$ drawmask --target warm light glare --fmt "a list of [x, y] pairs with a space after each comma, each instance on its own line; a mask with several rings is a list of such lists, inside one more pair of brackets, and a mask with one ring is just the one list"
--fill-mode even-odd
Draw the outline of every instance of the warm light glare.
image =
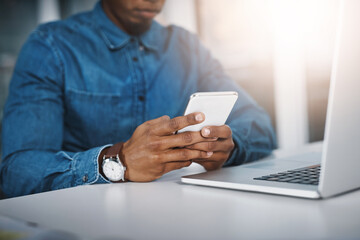
[[226, 68], [232, 68], [250, 64], [253, 61], [264, 61], [271, 60], [271, 56], [275, 50], [273, 42], [275, 37], [280, 38], [296, 43], [300, 43], [302, 50], [307, 61], [322, 68], [329, 68], [331, 61], [334, 44], [336, 20], [338, 12], [339, 0], [222, 0], [220, 5], [218, 0], [200, 0], [201, 19], [204, 23], [201, 27], [200, 33], [203, 40], [216, 56], [220, 58]]
[[[220, 3], [216, 0], [201, 0], [199, 8], [202, 25], [200, 35], [205, 43], [222, 63], [229, 75], [244, 86], [261, 86], [263, 90], [254, 87], [253, 93], [259, 102], [269, 109], [272, 109], [268, 99], [272, 98], [274, 103], [274, 115], [280, 147], [291, 147], [303, 144], [310, 140], [310, 129], [320, 136], [322, 131], [317, 124], [315, 130], [309, 126], [309, 118], [315, 118], [313, 123], [319, 124], [325, 116], [324, 111], [328, 91], [327, 87], [330, 78], [331, 66], [334, 49], [336, 25], [339, 5], [339, 0], [225, 0]], [[309, 112], [314, 113], [310, 117]], [[273, 89], [271, 93], [266, 92]]]

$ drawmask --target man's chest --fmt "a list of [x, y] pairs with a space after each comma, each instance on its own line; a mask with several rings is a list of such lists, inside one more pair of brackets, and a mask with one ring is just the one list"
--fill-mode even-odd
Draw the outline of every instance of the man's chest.
[[65, 128], [79, 139], [83, 136], [88, 140], [86, 145], [95, 146], [103, 142], [103, 138], [108, 142], [125, 140], [129, 138], [137, 126], [146, 121], [165, 115], [172, 117], [182, 115], [188, 98], [197, 88], [197, 76], [194, 70], [174, 55], [164, 54], [162, 56], [142, 50], [136, 54], [128, 49], [109, 53], [88, 55], [81, 53], [74, 54], [68, 58], [64, 73], [64, 94]]

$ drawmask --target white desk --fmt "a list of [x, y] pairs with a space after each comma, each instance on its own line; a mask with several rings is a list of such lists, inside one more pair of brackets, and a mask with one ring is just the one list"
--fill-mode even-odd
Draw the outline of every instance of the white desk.
[[[0, 215], [9, 216], [14, 218], [37, 223], [43, 227], [71, 232], [85, 239], [207, 239], [322, 239], [360, 239], [360, 190], [333, 198], [322, 200], [311, 200], [262, 194], [180, 184], [180, 176], [187, 174], [203, 171], [199, 165], [194, 165], [189, 168], [169, 173], [159, 180], [151, 183], [127, 183], [84, 186], [5, 200], [0, 200]], [[283, 152], [275, 151], [276, 156], [286, 156], [290, 152]], [[322, 145], [316, 144], [307, 148], [314, 149], [319, 149]]]

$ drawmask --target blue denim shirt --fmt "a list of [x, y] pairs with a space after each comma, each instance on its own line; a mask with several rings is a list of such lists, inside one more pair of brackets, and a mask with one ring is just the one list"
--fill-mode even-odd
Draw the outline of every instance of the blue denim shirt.
[[93, 11], [82, 13], [65, 20], [41, 25], [32, 33], [24, 45], [18, 58], [10, 86], [9, 95], [4, 112], [2, 137], [3, 143], [3, 160], [1, 164], [1, 187], [7, 196], [15, 196], [88, 184], [108, 182], [99, 175], [98, 157], [101, 150], [110, 144], [128, 140], [137, 126], [148, 120], [167, 115], [174, 117], [182, 115], [191, 94], [200, 91], [217, 91], [232, 90], [238, 92], [239, 98], [227, 122], [233, 132], [233, 137], [236, 147], [225, 166], [236, 165], [252, 161], [267, 155], [275, 146], [275, 138], [269, 117], [241, 88], [225, 75], [220, 65], [201, 44], [196, 36], [179, 27], [173, 26], [164, 27], [154, 21], [150, 29], [141, 36], [130, 36], [118, 28], [105, 14], [99, 2]]

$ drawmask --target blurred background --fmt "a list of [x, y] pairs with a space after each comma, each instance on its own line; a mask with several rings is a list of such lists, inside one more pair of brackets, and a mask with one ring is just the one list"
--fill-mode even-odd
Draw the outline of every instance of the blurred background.
[[[167, 0], [162, 13], [156, 19], [164, 25], [173, 24], [179, 25], [198, 35], [201, 40], [212, 52], [215, 57], [220, 60], [226, 72], [264, 107], [271, 117], [278, 137], [279, 147], [286, 148], [291, 148], [323, 139], [332, 59], [335, 39], [335, 31], [338, 12], [339, 0], [177, 0]], [[0, 0], [0, 124], [3, 114], [3, 108], [8, 92], [8, 87], [19, 50], [29, 34], [39, 23], [67, 18], [71, 15], [83, 11], [91, 10], [97, 1], [93, 0]]]

